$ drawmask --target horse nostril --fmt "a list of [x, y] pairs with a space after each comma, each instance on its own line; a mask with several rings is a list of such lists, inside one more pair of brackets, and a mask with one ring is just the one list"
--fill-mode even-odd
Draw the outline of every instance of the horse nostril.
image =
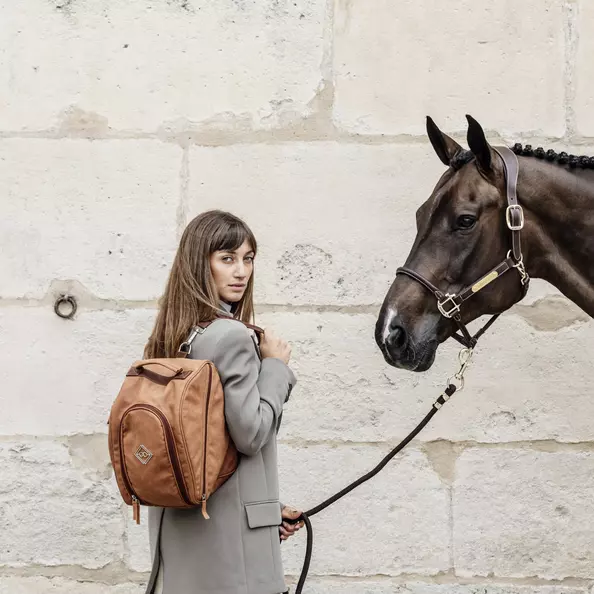
[[392, 331], [402, 328], [398, 316], [394, 316], [390, 321], [389, 326], [389, 330]]
[[401, 352], [406, 346], [408, 340], [406, 330], [400, 325], [399, 320], [395, 319], [390, 322], [390, 331], [386, 339], [386, 345], [391, 352]]

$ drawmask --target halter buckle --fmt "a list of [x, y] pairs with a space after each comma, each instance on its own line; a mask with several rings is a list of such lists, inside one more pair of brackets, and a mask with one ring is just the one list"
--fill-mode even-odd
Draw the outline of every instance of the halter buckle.
[[444, 300], [438, 300], [437, 305], [439, 312], [445, 317], [449, 319], [457, 315], [460, 311], [460, 305], [455, 302], [456, 294], [446, 294]]
[[[519, 231], [523, 229], [524, 225], [524, 215], [522, 207], [518, 204], [512, 204], [507, 206], [506, 213], [506, 221], [508, 228], [512, 231]], [[518, 224], [513, 224], [512, 219], [512, 211], [519, 213], [520, 220]]]

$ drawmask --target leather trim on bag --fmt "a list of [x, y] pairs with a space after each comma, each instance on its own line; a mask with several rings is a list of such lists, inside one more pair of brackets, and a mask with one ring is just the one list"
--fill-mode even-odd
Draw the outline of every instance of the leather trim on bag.
[[165, 386], [170, 382], [174, 380], [185, 380], [192, 372], [192, 370], [187, 370], [172, 376], [164, 376], [144, 368], [131, 367], [126, 374], [129, 377], [144, 377], [155, 383]]

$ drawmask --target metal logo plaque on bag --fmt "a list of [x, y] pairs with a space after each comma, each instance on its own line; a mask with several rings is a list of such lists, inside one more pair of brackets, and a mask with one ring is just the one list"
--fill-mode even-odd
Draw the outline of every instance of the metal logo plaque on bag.
[[140, 462], [145, 465], [149, 462], [153, 455], [144, 445], [140, 445], [135, 454], [135, 455]]

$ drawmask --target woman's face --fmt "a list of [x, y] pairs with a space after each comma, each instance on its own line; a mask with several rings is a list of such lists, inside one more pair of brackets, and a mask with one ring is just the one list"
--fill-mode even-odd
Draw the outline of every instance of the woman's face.
[[236, 251], [217, 251], [211, 254], [210, 259], [211, 270], [215, 285], [220, 299], [228, 303], [234, 303], [240, 301], [244, 294], [249, 280], [253, 272], [254, 259], [255, 255], [251, 245], [246, 240]]

